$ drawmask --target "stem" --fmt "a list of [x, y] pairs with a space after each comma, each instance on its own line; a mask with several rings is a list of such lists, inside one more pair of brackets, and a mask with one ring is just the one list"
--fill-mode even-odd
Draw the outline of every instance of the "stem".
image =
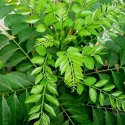
[[[93, 72], [87, 73], [84, 75], [89, 75], [97, 73], [106, 72], [107, 71], [118, 70], [118, 68], [112, 68], [110, 69], [102, 70]], [[125, 69], [125, 67], [119, 67], [119, 69]]]
[[15, 37], [10, 35], [1, 25], [0, 26], [6, 34], [7, 37], [15, 43], [18, 47], [24, 54], [29, 60], [33, 65], [35, 67], [37, 66], [33, 63], [32, 63], [31, 59], [28, 55], [22, 48], [14, 39]]
[[123, 110], [116, 109], [108, 107], [102, 106], [98, 106], [86, 104], [82, 104], [83, 106], [92, 107], [104, 109], [114, 110], [115, 111], [119, 111], [123, 112]]
[[70, 117], [65, 110], [61, 104], [60, 106], [61, 108], [65, 114], [68, 118], [72, 125], [75, 125]]

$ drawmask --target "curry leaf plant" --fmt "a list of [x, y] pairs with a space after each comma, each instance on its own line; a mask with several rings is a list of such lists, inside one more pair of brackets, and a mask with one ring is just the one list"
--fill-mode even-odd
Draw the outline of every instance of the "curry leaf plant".
[[0, 24], [0, 105], [0, 124], [3, 125], [125, 125], [125, 86], [124, 88], [125, 80], [125, 25], [125, 5], [124, 0], [44, 0], [0, 0], [0, 19], [4, 20], [4, 26]]

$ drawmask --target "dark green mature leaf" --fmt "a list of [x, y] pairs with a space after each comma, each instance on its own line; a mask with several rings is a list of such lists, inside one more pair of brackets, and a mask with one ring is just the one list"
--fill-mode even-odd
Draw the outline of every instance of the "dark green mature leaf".
[[124, 83], [123, 85], [124, 79], [123, 80], [124, 76], [120, 73], [111, 71], [113, 72], [112, 73], [113, 80], [118, 90], [123, 91], [124, 91]]
[[1, 76], [0, 74], [0, 90], [1, 94], [2, 92], [11, 91], [12, 91], [12, 89], [9, 83], [2, 74]]
[[105, 112], [106, 114], [105, 121], [105, 125], [115, 125], [116, 123], [116, 116], [111, 112], [107, 111]]
[[24, 29], [19, 33], [19, 42], [21, 43], [25, 41], [26, 40], [28, 40], [38, 35], [40, 35], [34, 30], [36, 29], [28, 27]]
[[8, 37], [3, 34], [0, 34], [0, 47], [1, 47], [6, 44], [9, 40]]
[[10, 26], [17, 23], [24, 21], [24, 19], [27, 17], [17, 14], [9, 14], [11, 15], [7, 15], [4, 20], [4, 22], [6, 26]]
[[110, 52], [107, 54], [108, 66], [108, 67], [115, 66], [113, 65], [117, 64], [118, 60], [118, 55], [114, 52]]
[[96, 125], [104, 125], [105, 120], [105, 116], [103, 111], [99, 109], [94, 109], [93, 107], [92, 111], [93, 117], [93, 121], [95, 124]]
[[26, 28], [28, 28], [28, 25], [25, 23], [15, 23], [17, 24], [13, 24], [12, 29], [12, 34], [15, 35], [17, 34]]
[[11, 123], [11, 117], [12, 119], [10, 109], [8, 105], [5, 97], [3, 95], [0, 99], [0, 124], [3, 125], [10, 125]]
[[17, 96], [15, 93], [9, 97], [7, 101], [10, 108], [10, 109], [12, 116], [11, 124], [16, 125], [20, 122], [21, 122], [22, 116], [22, 106], [19, 101]]
[[[19, 88], [20, 87], [25, 88], [27, 86], [32, 85], [32, 83], [26, 74], [18, 72], [13, 72], [11, 73], [10, 73], [4, 76], [6, 78], [4, 79], [8, 79], [6, 80], [11, 84], [9, 85], [13, 87], [11, 88]], [[13, 79], [12, 80], [12, 78], [13, 78]]]
[[54, 124], [58, 125], [62, 125], [62, 124], [64, 120], [64, 116], [62, 112], [58, 114], [56, 118], [52, 119], [50, 125], [56, 125]]
[[15, 66], [19, 63], [26, 58], [26, 56], [20, 53], [16, 52], [7, 60], [7, 61], [5, 65], [5, 66], [10, 67]]
[[6, 5], [4, 6], [0, 6], [0, 19], [7, 15], [11, 12], [13, 11], [13, 7], [15, 6], [10, 5]]
[[124, 57], [125, 53], [125, 50], [121, 50], [120, 53], [120, 64], [122, 67], [125, 63], [125, 55]]
[[26, 118], [26, 120], [28, 124], [29, 115], [28, 115], [31, 108], [32, 108], [33, 104], [29, 103], [26, 104], [25, 101], [29, 96], [29, 94], [27, 90], [26, 90], [20, 95], [19, 100], [23, 108], [23, 113], [25, 120]]
[[123, 119], [125, 119], [125, 115], [123, 115], [118, 112], [117, 113], [117, 125], [124, 125], [125, 124], [125, 120]]
[[18, 49], [15, 45], [9, 44], [5, 46], [0, 50], [0, 60], [6, 60], [11, 56], [12, 56], [13, 53]]

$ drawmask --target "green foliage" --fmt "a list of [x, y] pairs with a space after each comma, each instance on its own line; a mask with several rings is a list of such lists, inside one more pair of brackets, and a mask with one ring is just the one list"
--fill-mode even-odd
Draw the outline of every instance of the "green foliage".
[[38, 1], [32, 0], [0, 0], [0, 19], [4, 18], [4, 23], [8, 30], [5, 29], [0, 25], [1, 30], [0, 35], [0, 124], [3, 125], [70, 125], [123, 125], [125, 116], [125, 89], [124, 85], [125, 79], [125, 55], [125, 45], [124, 41], [125, 27], [124, 23], [125, 7], [124, 1], [121, 0], [117, 1], [113, 0], [111, 1], [91, 0], [73, 0], [75, 1], [67, 0], [36, 0]]

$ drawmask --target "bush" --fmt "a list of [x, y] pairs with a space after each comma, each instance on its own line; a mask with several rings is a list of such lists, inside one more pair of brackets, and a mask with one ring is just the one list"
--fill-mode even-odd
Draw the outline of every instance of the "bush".
[[125, 89], [124, 85], [125, 79], [125, 55], [125, 40], [124, 33], [125, 29], [124, 22], [124, 4], [123, 0], [117, 1], [85, 0], [63, 0], [59, 1], [53, 0], [19, 0], [4, 0], [0, 2], [0, 18], [4, 18], [4, 24], [10, 29], [6, 30], [1, 26], [0, 26], [3, 30], [0, 34], [0, 73], [1, 71], [0, 80], [0, 121], [1, 125], [45, 125], [115, 125], [121, 125], [125, 124], [124, 118], [125, 104], [124, 100], [125, 98]]

